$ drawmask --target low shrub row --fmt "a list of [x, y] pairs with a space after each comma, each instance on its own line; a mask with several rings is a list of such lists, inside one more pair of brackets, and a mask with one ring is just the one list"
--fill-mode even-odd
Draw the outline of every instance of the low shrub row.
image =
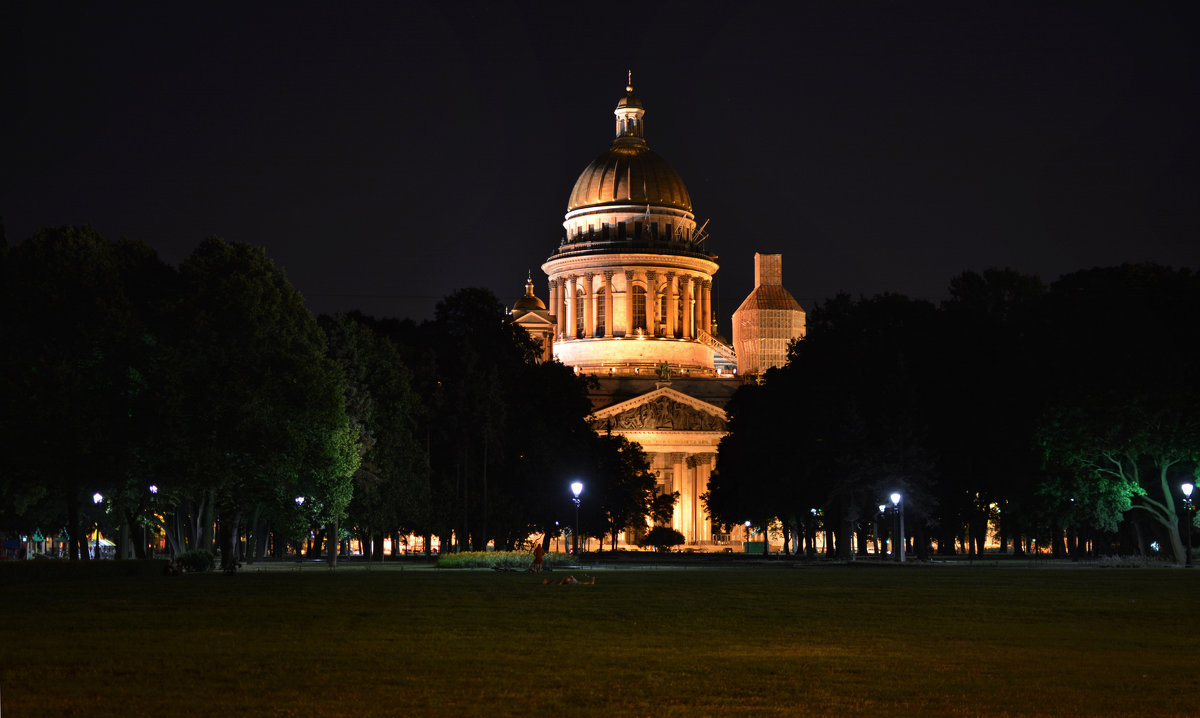
[[[523, 571], [529, 569], [533, 561], [532, 553], [527, 551], [497, 551], [493, 552], [468, 552], [445, 554], [439, 556], [437, 564], [438, 568], [487, 568], [499, 570], [512, 570]], [[570, 554], [556, 553], [546, 553], [543, 560], [545, 566], [549, 568], [573, 564]]]
[[181, 553], [177, 558], [177, 562], [180, 569], [186, 573], [201, 573], [211, 571], [215, 564], [215, 558], [213, 553], [205, 549], [196, 549]]

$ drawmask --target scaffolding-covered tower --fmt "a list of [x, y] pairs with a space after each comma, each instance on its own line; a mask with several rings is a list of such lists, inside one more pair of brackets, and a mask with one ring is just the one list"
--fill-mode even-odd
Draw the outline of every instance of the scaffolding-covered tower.
[[789, 340], [803, 338], [806, 330], [805, 313], [799, 304], [782, 285], [782, 255], [755, 253], [755, 288], [733, 314], [733, 344], [736, 354], [739, 374], [746, 375], [761, 374], [770, 368], [785, 365]]

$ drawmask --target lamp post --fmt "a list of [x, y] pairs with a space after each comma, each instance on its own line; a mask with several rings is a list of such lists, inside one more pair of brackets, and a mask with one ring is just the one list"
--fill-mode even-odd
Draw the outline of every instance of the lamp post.
[[[150, 558], [154, 558], [154, 546], [150, 544], [148, 530], [148, 521], [142, 521], [141, 534], [142, 549], [146, 556]], [[150, 494], [151, 504], [150, 513], [154, 514], [153, 503], [153, 498], [158, 494], [158, 487], [154, 484], [149, 484], [148, 489]]]
[[[812, 517], [812, 523], [811, 523], [813, 534], [814, 552], [815, 550], [815, 541], [818, 534], [819, 527], [818, 522], [818, 510], [815, 508], [810, 509], [810, 514]], [[827, 548], [824, 544], [823, 549], [828, 554]]]
[[1192, 501], [1191, 496], [1195, 486], [1190, 482], [1184, 482], [1181, 487], [1184, 497], [1186, 536], [1186, 556], [1185, 567], [1192, 567], [1191, 531], [1192, 519], [1191, 513], [1192, 507]]
[[573, 533], [574, 555], [578, 558], [579, 552], [579, 543], [578, 539], [579, 533], [579, 516], [580, 496], [584, 486], [581, 481], [576, 481], [571, 483], [570, 487], [574, 497], [573, 501], [575, 505], [576, 512], [575, 529]]
[[896, 537], [898, 542], [894, 541], [898, 557], [898, 562], [905, 562], [905, 541], [903, 517], [903, 513], [901, 505], [902, 496], [899, 492], [895, 492], [890, 495], [896, 513], [899, 526]]
[[[99, 528], [99, 519], [97, 515], [95, 522], [96, 537], [95, 540], [95, 546], [94, 559], [98, 561], [101, 557], [101, 550]], [[98, 506], [103, 501], [103, 497], [98, 491], [92, 496], [94, 504]]]
[[886, 504], [879, 504], [878, 509], [879, 513], [874, 518], [874, 531], [875, 547], [876, 560], [880, 555], [881, 543], [879, 533], [879, 518], [885, 515], [886, 508]]
[[[297, 562], [303, 559], [306, 547], [305, 545], [297, 545]], [[297, 496], [294, 500], [297, 506], [302, 507], [306, 500], [304, 496]]]

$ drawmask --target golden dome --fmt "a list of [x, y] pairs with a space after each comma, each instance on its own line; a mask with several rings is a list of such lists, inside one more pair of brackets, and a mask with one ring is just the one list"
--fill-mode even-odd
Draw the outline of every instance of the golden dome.
[[584, 206], [611, 204], [627, 204], [668, 206], [690, 212], [692, 208], [691, 198], [681, 178], [671, 165], [644, 144], [618, 142], [589, 164], [576, 181], [568, 203], [568, 212]]
[[641, 102], [634, 94], [631, 79], [625, 95], [620, 99], [614, 113], [617, 118], [617, 135], [609, 149], [591, 162], [578, 178], [569, 198], [567, 212], [583, 207], [612, 204], [657, 205], [692, 212], [691, 198], [680, 176], [668, 162], [650, 150], [645, 141], [642, 119], [645, 111]]

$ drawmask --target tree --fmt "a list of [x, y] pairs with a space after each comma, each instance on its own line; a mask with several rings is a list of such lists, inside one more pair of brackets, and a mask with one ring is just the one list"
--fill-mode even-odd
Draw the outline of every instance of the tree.
[[657, 551], [666, 551], [675, 546], [683, 544], [685, 540], [684, 534], [672, 528], [665, 526], [655, 526], [639, 541], [639, 545], [643, 547], [652, 547]]
[[798, 472], [803, 470], [804, 462], [797, 460], [800, 446], [807, 446], [813, 437], [800, 425], [802, 408], [792, 401], [796, 398], [786, 374], [770, 371], [763, 385], [748, 384], [738, 388], [726, 409], [729, 420], [729, 433], [720, 441], [715, 469], [709, 481], [708, 490], [700, 497], [708, 513], [727, 529], [748, 520], [765, 526], [778, 517], [786, 525], [793, 516], [798, 493], [802, 493]]
[[492, 522], [497, 499], [505, 494], [504, 477], [498, 470], [506, 458], [505, 440], [516, 405], [510, 398], [517, 389], [522, 367], [535, 361], [539, 352], [524, 330], [508, 321], [506, 308], [488, 289], [470, 288], [457, 291], [437, 304], [434, 322], [428, 326], [422, 341], [429, 349], [425, 370], [429, 375], [425, 400], [430, 409], [426, 416], [429, 426], [431, 468], [433, 472], [434, 517], [445, 547], [453, 530], [460, 544], [480, 551], [495, 534]]
[[1061, 508], [1071, 506], [1101, 530], [1116, 531], [1119, 519], [1131, 510], [1152, 520], [1172, 548], [1176, 561], [1184, 561], [1174, 490], [1182, 477], [1192, 476], [1200, 456], [1200, 421], [1193, 410], [1200, 396], [1200, 368], [1195, 360], [1200, 346], [1193, 324], [1200, 305], [1200, 280], [1193, 272], [1150, 265], [1128, 265], [1089, 270], [1063, 277], [1051, 287], [1046, 320], [1054, 338], [1052, 373], [1057, 389], [1039, 426], [1038, 439], [1050, 467], [1058, 470], [1042, 488]]
[[[588, 502], [597, 507], [603, 519], [604, 533], [608, 534], [614, 551], [619, 533], [628, 529], [643, 527], [656, 507], [656, 478], [650, 467], [649, 460], [641, 446], [620, 435], [604, 434], [595, 437], [597, 461], [591, 476], [589, 493], [594, 495]], [[678, 499], [678, 494], [671, 494], [671, 505]]]
[[262, 505], [285, 511], [296, 496], [308, 497], [305, 506], [321, 522], [334, 522], [343, 516], [350, 497], [349, 484], [359, 462], [356, 436], [346, 415], [344, 379], [338, 365], [326, 356], [324, 335], [299, 294], [261, 248], [209, 238], [180, 266], [186, 289], [179, 317], [182, 332], [173, 348], [172, 363], [176, 366], [180, 481], [172, 487], [180, 495], [181, 510], [190, 513], [202, 544], [211, 513], [220, 517], [222, 565], [228, 570], [236, 561], [243, 513]]
[[[32, 509], [48, 519], [60, 513], [36, 509], [38, 502], [51, 501], [65, 507], [72, 559], [80, 557], [81, 510], [92, 506], [91, 495], [97, 491], [116, 504], [118, 521], [125, 515], [122, 498], [133, 485], [146, 492], [147, 472], [159, 442], [147, 401], [149, 384], [161, 351], [156, 320], [172, 273], [145, 244], [129, 242], [110, 243], [89, 227], [61, 227], [41, 231], [3, 254], [3, 281], [0, 323], [5, 333], [0, 352], [0, 402], [5, 406], [0, 430], [5, 468], [0, 474], [0, 492], [16, 514]], [[129, 534], [122, 530], [123, 549]], [[104, 518], [93, 514], [91, 524]]]
[[505, 462], [502, 469], [507, 489], [493, 521], [498, 543], [509, 547], [533, 533], [542, 533], [543, 547], [547, 547], [557, 525], [566, 525], [568, 516], [573, 516], [567, 487], [573, 478], [588, 478], [597, 464], [595, 433], [585, 419], [592, 412], [588, 395], [589, 379], [558, 362], [538, 362], [524, 365], [509, 400], [515, 402], [512, 413], [521, 418], [506, 434]]
[[968, 525], [968, 552], [981, 554], [991, 520], [998, 519], [1000, 551], [1005, 551], [1011, 535], [1016, 552], [1022, 551], [1016, 537], [1033, 518], [1036, 486], [1041, 479], [1041, 457], [1033, 440], [1035, 427], [1047, 400], [1043, 364], [1046, 353], [1040, 319], [1047, 291], [1040, 278], [1011, 270], [990, 268], [980, 273], [967, 271], [950, 280], [950, 299], [941, 304], [935, 336], [942, 369], [927, 388], [931, 395], [931, 435], [943, 478], [937, 489], [943, 520], [939, 529], [939, 552], [953, 549], [955, 534]]
[[[330, 354], [340, 365], [346, 378], [347, 411], [351, 424], [358, 432], [362, 462], [354, 476], [354, 497], [349, 509], [349, 520], [359, 529], [364, 545], [373, 544], [372, 556], [382, 559], [383, 535], [423, 530], [427, 522], [429, 495], [428, 460], [414, 433], [421, 408], [419, 398], [411, 387], [411, 373], [405, 365], [394, 341], [385, 331], [386, 323], [357, 314], [321, 317], [320, 322], [328, 337]], [[337, 554], [331, 545], [331, 558]]]

